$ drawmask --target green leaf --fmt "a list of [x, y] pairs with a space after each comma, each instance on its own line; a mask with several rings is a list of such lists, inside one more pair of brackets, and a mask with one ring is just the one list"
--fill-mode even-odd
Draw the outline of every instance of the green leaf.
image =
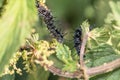
[[60, 60], [57, 58], [55, 54], [52, 54], [48, 59], [52, 60], [54, 62], [54, 66], [61, 69], [62, 68], [64, 63]]
[[8, 64], [9, 60], [21, 44], [22, 43], [24, 42], [26, 37], [29, 35], [31, 28], [33, 24], [36, 20], [37, 18], [35, 10], [35, 4], [34, 0], [28, 1], [30, 0], [9, 0], [7, 5], [6, 8], [6, 12], [4, 12], [4, 14], [0, 20], [0, 67], [1, 71], [0, 69], [0, 74], [2, 73], [6, 64]]
[[87, 35], [85, 34], [89, 32], [89, 28], [90, 26], [87, 20], [83, 22], [81, 26], [82, 28], [82, 35]]
[[118, 58], [120, 58], [120, 56], [113, 54], [114, 55], [110, 55], [99, 58], [95, 60], [94, 59], [93, 66], [99, 66], [103, 64], [114, 60]]
[[111, 1], [109, 1], [109, 4], [112, 12], [108, 14], [107, 19], [106, 17], [105, 22], [109, 24], [115, 25], [117, 26], [112, 26], [115, 28], [120, 30], [120, 26], [119, 28], [120, 24], [120, 19], [119, 21], [120, 15], [120, 9], [119, 4], [120, 6], [120, 1], [115, 2]]
[[120, 36], [120, 19], [119, 21], [120, 15], [120, 9], [119, 4], [120, 6], [120, 1], [115, 2], [111, 1], [110, 0], [109, 4], [112, 12], [108, 14], [107, 18], [105, 19], [105, 23], [106, 22], [108, 26], [112, 28], [112, 30], [110, 34], [110, 38], [109, 43], [111, 43], [111, 44], [114, 48], [116, 52], [120, 54], [120, 37], [117, 36]]
[[[89, 67], [99, 66], [112, 61], [116, 59], [120, 58], [120, 54], [119, 56], [120, 50], [120, 36], [119, 38], [120, 34], [120, 19], [119, 21], [120, 15], [120, 11], [119, 4], [120, 6], [120, 1], [116, 2], [116, 3], [112, 1], [109, 2], [111, 9], [112, 13], [109, 13], [107, 19], [105, 19], [106, 24], [103, 25], [105, 26], [101, 28], [97, 28], [95, 29], [91, 32], [92, 34], [91, 39], [90, 37], [87, 45], [88, 48], [86, 56], [86, 65]], [[105, 74], [98, 75], [96, 76], [91, 78], [90, 80], [118, 80], [120, 79], [119, 74], [120, 76], [120, 69], [117, 69], [115, 70]]]
[[44, 69], [39, 65], [37, 65], [36, 68], [36, 70], [29, 74], [27, 78], [27, 80], [48, 80], [49, 74], [49, 72], [48, 71], [44, 71]]
[[70, 51], [68, 46], [58, 43], [56, 51], [56, 55], [58, 59], [62, 61], [64, 64], [62, 70], [72, 72], [76, 70], [77, 68], [78, 59], [76, 59], [76, 60], [72, 58], [71, 51]]
[[119, 74], [120, 76], [120, 69], [117, 69], [113, 71], [108, 73], [96, 76], [90, 79], [91, 80], [119, 80], [120, 78]]
[[111, 28], [106, 26], [107, 27], [102, 28], [104, 27], [98, 28], [96, 28], [90, 32], [90, 36], [88, 40], [88, 43], [87, 44], [90, 49], [94, 48], [100, 45], [101, 44], [107, 43], [108, 42], [110, 38], [110, 34], [112, 29]]
[[[120, 58], [120, 55], [116, 54], [113, 47], [111, 45], [105, 44], [104, 44], [100, 45], [100, 46], [93, 49], [87, 52], [86, 57], [86, 61], [84, 62], [88, 62], [85, 64], [89, 67], [93, 67], [103, 65], [105, 63], [107, 63], [119, 58]], [[119, 79], [118, 75], [119, 76], [119, 72], [117, 71], [113, 71], [105, 74], [99, 75], [98, 75], [92, 78], [89, 79], [91, 80], [118, 80]], [[117, 72], [118, 74], [116, 74]], [[116, 75], [114, 75], [115, 73]], [[114, 77], [116, 76], [116, 78]]]
[[[114, 48], [110, 45], [106, 44], [101, 44], [103, 45], [99, 45], [98, 47], [91, 49], [93, 50], [88, 50], [86, 54], [86, 59], [85, 60], [86, 64], [88, 67], [92, 67], [99, 66], [112, 61], [116, 59], [120, 58], [120, 55], [115, 52]], [[119, 80], [119, 76], [118, 78], [119, 75], [120, 74], [116, 71], [114, 71], [104, 74], [95, 76], [90, 79], [91, 80]], [[112, 76], [114, 75], [115, 77], [114, 73], [115, 74], [116, 74], [116, 77], [116, 78]], [[118, 73], [118, 74], [117, 74], [116, 73]]]
[[64, 64], [64, 68], [63, 66], [62, 70], [70, 72], [73, 72], [77, 70], [77, 62], [76, 61], [72, 61], [71, 64], [69, 61], [69, 64]]
[[98, 47], [91, 49], [93, 50], [88, 50], [86, 54], [86, 58], [85, 56], [87, 62], [86, 65], [90, 67], [98, 66], [103, 64], [114, 60], [118, 58], [120, 58], [120, 54], [119, 56], [115, 51], [113, 47], [107, 44], [101, 44], [103, 45], [99, 45]]
[[7, 74], [5, 75], [1, 77], [0, 76], [0, 80], [14, 80], [15, 76], [13, 73], [13, 75]]
[[119, 4], [120, 6], [120, 1], [116, 2], [116, 3], [112, 1], [109, 2], [113, 15], [114, 15], [114, 19], [116, 20], [118, 25], [120, 25], [120, 9]]
[[58, 53], [56, 54], [58, 58], [59, 59], [65, 63], [69, 63], [69, 61], [72, 61], [71, 52], [68, 46], [58, 43], [56, 51]]

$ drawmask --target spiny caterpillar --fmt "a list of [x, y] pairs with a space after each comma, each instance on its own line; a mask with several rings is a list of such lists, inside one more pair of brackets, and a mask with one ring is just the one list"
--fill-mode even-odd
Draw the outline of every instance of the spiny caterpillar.
[[80, 50], [82, 41], [81, 37], [82, 35], [82, 31], [81, 27], [75, 30], [74, 39], [74, 46], [76, 50], [78, 55], [80, 55]]
[[63, 41], [63, 35], [56, 27], [54, 23], [53, 17], [50, 11], [47, 7], [47, 6], [44, 5], [44, 3], [40, 3], [38, 2], [40, 1], [36, 0], [36, 7], [38, 8], [39, 16], [41, 16], [42, 17], [44, 21], [47, 26], [48, 29], [53, 36], [55, 38], [56, 38], [58, 42], [62, 43]]

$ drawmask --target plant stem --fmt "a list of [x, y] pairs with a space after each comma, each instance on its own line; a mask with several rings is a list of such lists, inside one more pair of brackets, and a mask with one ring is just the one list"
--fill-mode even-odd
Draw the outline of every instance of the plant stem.
[[57, 68], [53, 66], [49, 66], [48, 69], [48, 70], [54, 74], [54, 75], [58, 75], [63, 77], [72, 78], [81, 78], [83, 75], [81, 71], [76, 71], [72, 73], [63, 71], [62, 70]]
[[88, 32], [83, 38], [81, 47], [80, 52], [80, 65], [83, 66], [84, 66], [84, 57], [85, 47], [88, 37]]
[[88, 75], [86, 71], [87, 71], [86, 68], [85, 64], [84, 63], [84, 58], [85, 52], [84, 54], [85, 50], [85, 46], [88, 39], [88, 34], [90, 33], [86, 33], [83, 37], [82, 43], [80, 51], [80, 57], [79, 55], [80, 59], [80, 67], [81, 65], [80, 69], [83, 71], [84, 77], [85, 80], [88, 80]]
[[[120, 59], [117, 59], [113, 61], [99, 66], [91, 68], [86, 69], [86, 74], [90, 76], [93, 76], [105, 73], [109, 72], [116, 69], [120, 67]], [[81, 71], [76, 71], [72, 73], [68, 72], [65, 72], [60, 69], [57, 68], [53, 66], [49, 66], [48, 69], [49, 71], [56, 75], [65, 77], [70, 78], [79, 78], [84, 77], [83, 72]]]
[[92, 76], [105, 73], [109, 72], [115, 69], [120, 67], [120, 59], [117, 59], [111, 62], [107, 63], [106, 63], [102, 65], [96, 67], [90, 68], [87, 70], [87, 74], [89, 74], [89, 76]]

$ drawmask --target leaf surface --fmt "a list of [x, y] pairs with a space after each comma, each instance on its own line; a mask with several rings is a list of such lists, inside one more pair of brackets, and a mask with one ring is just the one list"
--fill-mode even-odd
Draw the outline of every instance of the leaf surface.
[[6, 64], [8, 64], [9, 60], [17, 49], [18, 49], [20, 45], [24, 43], [25, 39], [30, 33], [33, 23], [35, 22], [37, 18], [35, 10], [35, 4], [34, 0], [28, 1], [30, 0], [9, 0], [7, 5], [6, 6], [6, 10], [3, 15], [1, 19], [0, 20], [0, 74], [2, 73]]

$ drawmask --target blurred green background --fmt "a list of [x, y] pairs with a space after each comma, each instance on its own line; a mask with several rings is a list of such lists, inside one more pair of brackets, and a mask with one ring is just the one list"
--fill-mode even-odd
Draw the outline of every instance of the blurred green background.
[[[64, 41], [67, 45], [71, 46], [73, 43], [73, 37], [75, 29], [79, 27], [83, 21], [88, 20], [88, 21], [93, 28], [96, 27], [102, 27], [104, 23], [104, 19], [108, 18], [107, 17], [107, 15], [110, 11], [111, 12], [110, 6], [109, 5], [109, 1], [112, 1], [110, 0], [46, 0], [46, 4], [51, 11], [54, 17], [55, 23], [59, 30], [60, 29], [64, 34], [65, 32], [65, 41]], [[43, 33], [44, 34], [39, 34], [42, 39], [50, 39], [50, 35], [48, 35], [49, 33], [46, 29], [45, 25], [41, 21], [43, 20], [41, 19], [40, 19], [37, 24], [38, 24], [37, 29], [36, 29], [38, 33], [42, 31]], [[113, 0], [115, 2], [120, 0]], [[72, 44], [70, 44], [71, 42], [72, 42]], [[38, 27], [39, 26], [41, 27]]]
[[[54, 17], [55, 17], [54, 19], [58, 28], [61, 29], [62, 29], [63, 33], [64, 32], [69, 34], [65, 34], [70, 37], [69, 35], [73, 34], [75, 29], [80, 26], [83, 21], [88, 20], [90, 24], [94, 27], [102, 27], [103, 23], [104, 25], [104, 20], [107, 16], [107, 14], [111, 11], [109, 6], [108, 2], [112, 0], [110, 0], [46, 0], [46, 3], [48, 7], [52, 12]], [[36, 29], [38, 30], [44, 28], [44, 27], [40, 28]], [[114, 1], [119, 1], [117, 0], [113, 0]], [[39, 22], [37, 23], [44, 24]], [[42, 21], [41, 18], [40, 21]], [[42, 33], [41, 36], [43, 35]], [[46, 35], [48, 38], [47, 34]], [[41, 25], [43, 26], [45, 25]], [[45, 38], [45, 35], [44, 36]], [[68, 40], [68, 37], [67, 38]]]

